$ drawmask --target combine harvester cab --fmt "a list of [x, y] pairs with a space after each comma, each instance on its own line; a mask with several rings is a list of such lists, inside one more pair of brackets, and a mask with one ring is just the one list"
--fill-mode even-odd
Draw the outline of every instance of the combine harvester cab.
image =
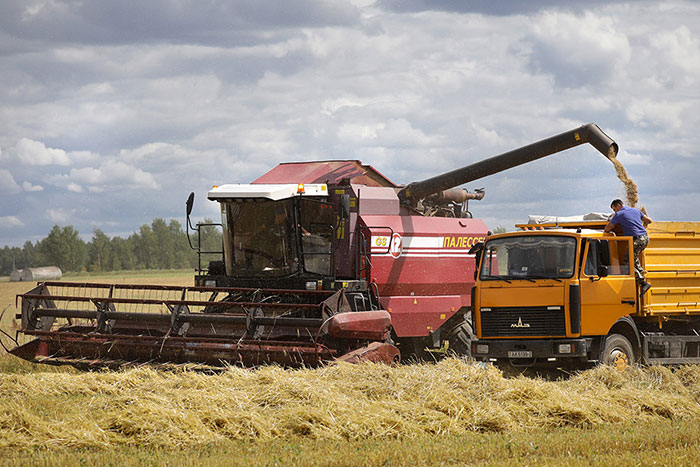
[[[201, 257], [213, 252], [201, 250], [194, 287], [81, 284], [62, 282], [40, 283], [34, 290], [19, 296], [22, 302], [21, 331], [35, 339], [12, 350], [13, 354], [32, 361], [79, 366], [118, 366], [145, 362], [175, 364], [196, 363], [214, 366], [230, 364], [257, 365], [276, 362], [285, 366], [312, 366], [332, 361], [396, 363], [410, 355], [423, 356], [426, 349], [449, 348], [460, 354], [468, 355], [472, 336], [470, 317], [471, 293], [474, 282], [475, 260], [469, 249], [488, 235], [487, 225], [471, 216], [467, 201], [483, 199], [484, 192], [454, 187], [587, 142], [605, 154], [616, 146], [597, 126], [590, 124], [516, 150], [402, 188], [371, 167], [356, 161], [328, 161], [301, 163], [283, 163], [250, 184], [222, 185], [211, 189], [207, 198], [220, 204], [224, 247], [218, 258], [202, 268]], [[193, 198], [187, 200], [188, 239]], [[199, 235], [212, 224], [194, 226]]]

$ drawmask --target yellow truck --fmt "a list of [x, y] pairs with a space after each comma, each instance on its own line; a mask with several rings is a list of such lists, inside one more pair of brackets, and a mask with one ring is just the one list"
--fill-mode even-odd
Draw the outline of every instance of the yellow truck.
[[642, 297], [635, 280], [632, 238], [602, 231], [606, 220], [519, 224], [518, 231], [489, 236], [476, 252], [479, 266], [472, 296], [473, 325], [476, 337], [471, 344], [472, 356], [477, 359], [520, 366], [542, 365], [552, 361], [559, 365], [646, 363], [671, 365], [700, 362], [700, 222], [655, 222], [648, 226], [650, 243], [640, 258], [652, 288]]

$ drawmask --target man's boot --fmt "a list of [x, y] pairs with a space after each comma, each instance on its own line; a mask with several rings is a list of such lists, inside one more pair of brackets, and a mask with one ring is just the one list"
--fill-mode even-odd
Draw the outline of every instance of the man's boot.
[[645, 281], [640, 284], [641, 288], [640, 295], [642, 296], [651, 288], [651, 284], [649, 284], [649, 283]]

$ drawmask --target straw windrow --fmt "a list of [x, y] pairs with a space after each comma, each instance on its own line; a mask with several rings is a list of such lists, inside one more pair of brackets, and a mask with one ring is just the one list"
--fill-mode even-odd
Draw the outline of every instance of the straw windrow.
[[49, 448], [61, 446], [93, 448], [146, 445], [168, 447], [188, 447], [229, 440], [262, 440], [274, 438], [333, 440], [410, 438], [431, 434], [457, 435], [469, 432], [523, 431], [564, 426], [585, 427], [658, 418], [689, 419], [700, 416], [700, 368], [691, 366], [672, 372], [666, 368], [630, 369], [624, 372], [602, 367], [556, 382], [520, 377], [505, 379], [499, 370], [458, 359], [448, 359], [437, 364], [392, 367], [372, 364], [335, 366], [311, 370], [286, 371], [276, 367], [248, 370], [233, 368], [215, 376], [191, 372], [167, 372], [145, 369], [117, 372], [69, 374], [63, 373], [5, 374], [0, 380], [0, 448]]

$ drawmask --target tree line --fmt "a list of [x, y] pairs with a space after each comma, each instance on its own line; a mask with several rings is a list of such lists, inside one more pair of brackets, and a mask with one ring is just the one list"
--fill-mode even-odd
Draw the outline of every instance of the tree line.
[[[21, 248], [5, 246], [0, 252], [0, 275], [9, 275], [14, 265], [18, 270], [29, 267], [58, 266], [65, 272], [94, 272], [147, 269], [172, 269], [193, 268], [198, 265], [197, 253], [190, 246], [185, 232], [179, 222], [172, 219], [168, 222], [161, 218], [155, 218], [150, 225], [145, 224], [127, 238], [123, 238], [116, 236], [110, 237], [98, 228], [94, 229], [91, 240], [87, 242], [81, 239], [78, 231], [72, 226], [54, 226], [46, 237], [34, 243], [27, 241]], [[203, 251], [218, 251], [222, 250], [221, 229], [214, 226], [201, 227], [200, 235], [190, 233], [193, 247], [197, 247], [199, 241]], [[220, 257], [203, 258], [202, 266], [206, 267], [205, 260], [221, 259]], [[210, 219], [204, 223], [213, 223]]]

